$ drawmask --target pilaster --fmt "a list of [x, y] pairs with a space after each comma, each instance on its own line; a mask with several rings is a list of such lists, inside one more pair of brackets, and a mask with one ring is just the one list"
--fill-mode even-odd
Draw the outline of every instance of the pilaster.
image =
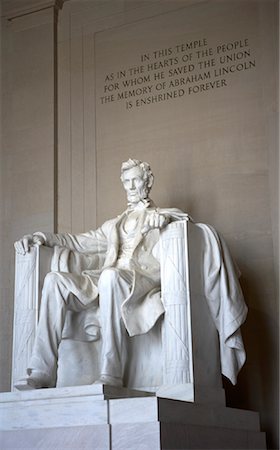
[[2, 5], [2, 109], [5, 113], [2, 119], [2, 152], [1, 159], [2, 181], [2, 197], [1, 212], [3, 240], [0, 259], [1, 277], [6, 282], [0, 286], [0, 306], [2, 321], [0, 336], [0, 359], [1, 363], [0, 376], [1, 381], [0, 390], [10, 390], [12, 332], [13, 298], [14, 261], [13, 242], [26, 234], [38, 230], [56, 231], [57, 215], [57, 132], [58, 123], [57, 112], [57, 31], [58, 13], [63, 4], [63, 0], [3, 0]]

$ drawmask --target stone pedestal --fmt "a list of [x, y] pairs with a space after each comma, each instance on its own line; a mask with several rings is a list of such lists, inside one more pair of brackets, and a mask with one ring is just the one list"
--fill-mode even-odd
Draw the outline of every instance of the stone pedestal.
[[62, 449], [107, 449], [118, 450], [129, 449], [133, 450], [186, 449], [266, 449], [265, 434], [260, 431], [258, 412], [239, 410], [217, 405], [192, 403], [156, 397], [152, 393], [98, 385], [90, 385], [78, 387], [47, 389], [13, 393], [0, 394], [1, 449]]

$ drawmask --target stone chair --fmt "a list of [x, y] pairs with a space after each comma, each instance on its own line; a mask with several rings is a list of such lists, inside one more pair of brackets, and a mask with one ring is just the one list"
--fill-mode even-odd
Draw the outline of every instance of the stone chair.
[[[161, 288], [162, 298], [166, 312], [149, 333], [131, 338], [127, 337], [128, 361], [125, 371], [124, 383], [126, 387], [156, 392], [158, 396], [190, 401], [224, 403], [224, 394], [222, 385], [219, 342], [217, 328], [205, 294], [205, 247], [206, 243], [205, 234], [200, 226], [189, 221], [177, 221], [169, 224], [161, 233], [160, 242]], [[40, 306], [40, 297], [44, 276], [49, 272], [53, 249], [42, 246], [34, 246], [28, 254], [16, 256], [14, 329], [12, 387], [21, 378], [26, 377], [26, 369], [34, 341]], [[86, 328], [83, 313], [75, 316], [70, 311], [66, 320], [68, 328], [73, 323], [82, 330], [64, 337], [59, 348], [57, 387], [91, 384], [98, 378], [98, 357], [102, 335], [92, 331], [89, 322]], [[83, 339], [83, 333], [88, 335]]]

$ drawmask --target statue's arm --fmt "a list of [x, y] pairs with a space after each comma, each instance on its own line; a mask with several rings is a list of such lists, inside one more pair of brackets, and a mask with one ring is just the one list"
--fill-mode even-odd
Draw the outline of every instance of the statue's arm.
[[74, 235], [69, 233], [60, 233], [40, 232], [36, 232], [31, 235], [26, 235], [15, 243], [14, 245], [16, 252], [23, 255], [29, 251], [30, 247], [36, 244], [50, 247], [59, 246], [83, 253], [87, 252], [94, 253], [99, 253], [99, 250], [105, 246], [107, 241], [106, 235], [104, 233], [103, 226], [95, 231], [91, 231], [84, 233]]

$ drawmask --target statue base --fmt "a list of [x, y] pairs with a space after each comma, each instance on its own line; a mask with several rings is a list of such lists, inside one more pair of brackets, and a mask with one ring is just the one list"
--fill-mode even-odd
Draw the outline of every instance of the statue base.
[[181, 401], [160, 397], [151, 392], [99, 385], [89, 385], [51, 389], [42, 389], [0, 394], [1, 448], [6, 449], [44, 449], [51, 448], [55, 450], [72, 448], [114, 450], [127, 448], [155, 450], [166, 449], [266, 449], [265, 433], [260, 432], [259, 416], [257, 412], [234, 409], [216, 404], [204, 404]]

